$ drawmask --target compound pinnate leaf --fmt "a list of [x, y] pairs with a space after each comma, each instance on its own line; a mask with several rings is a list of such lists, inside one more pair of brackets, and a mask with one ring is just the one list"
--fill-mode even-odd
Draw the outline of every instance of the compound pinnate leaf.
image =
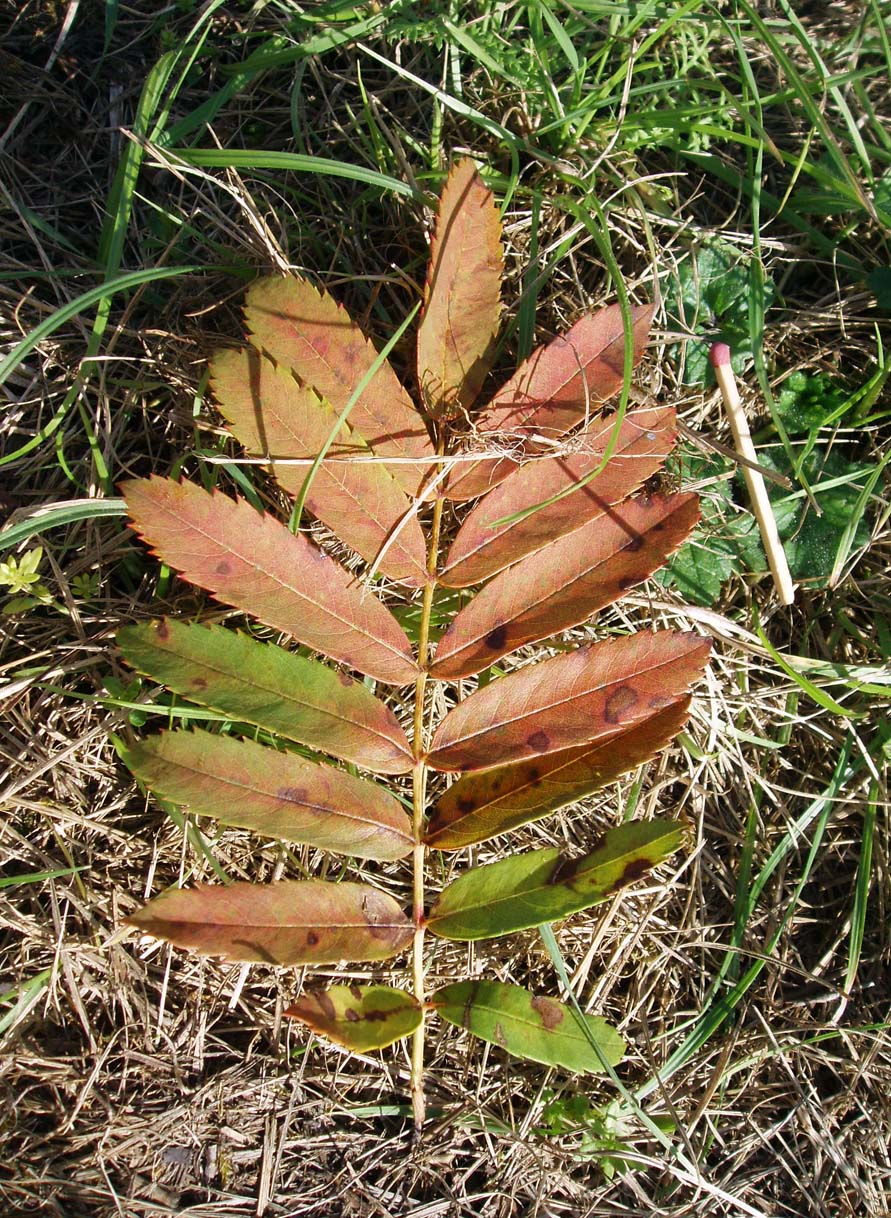
[[[557, 438], [596, 410], [622, 387], [624, 366], [624, 327], [620, 306], [613, 305], [581, 318], [566, 334], [537, 349], [507, 382], [475, 422], [475, 432], [484, 439], [486, 433], [502, 432], [527, 443], [526, 452], [536, 451], [539, 446], [529, 437]], [[466, 466], [449, 482], [448, 497], [459, 501], [474, 498], [493, 488], [517, 467], [514, 461], [509, 459]], [[633, 360], [637, 364], [645, 347], [654, 311], [654, 306], [632, 306]]]
[[196, 703], [289, 739], [384, 774], [404, 774], [413, 768], [411, 746], [393, 712], [359, 681], [326, 665], [220, 626], [181, 623], [170, 618], [124, 628], [117, 633], [117, 642], [126, 661], [140, 673]]
[[503, 266], [500, 217], [491, 193], [484, 186], [471, 159], [459, 160], [449, 175], [441, 197], [425, 291], [424, 310], [417, 339], [418, 379], [422, 394], [434, 413], [441, 409], [467, 409], [475, 401], [491, 364], [501, 311], [500, 291]]
[[586, 742], [603, 741], [644, 720], [683, 697], [704, 668], [711, 644], [693, 632], [663, 631], [615, 638], [542, 661], [489, 683], [452, 709], [436, 731], [427, 760], [431, 767], [441, 770], [479, 770], [558, 752]]
[[[516, 1056], [551, 1066], [560, 1066], [574, 1072], [604, 1072], [603, 1058], [613, 1067], [620, 1062], [625, 1052], [625, 1043], [614, 1029], [603, 1019], [588, 1015], [580, 1016], [568, 1006], [552, 998], [535, 995], [520, 987], [500, 982], [477, 980], [456, 983], [436, 992], [430, 1001], [443, 1019]], [[592, 1040], [600, 1047], [599, 1054], [592, 1044]]]
[[536, 759], [465, 775], [447, 789], [436, 805], [424, 836], [425, 845], [444, 851], [455, 850], [487, 840], [586, 797], [653, 757], [677, 735], [688, 718], [690, 697], [684, 698], [603, 742], [571, 748]]
[[213, 817], [225, 825], [252, 830], [258, 834], [357, 857], [390, 861], [408, 856], [413, 846], [410, 821], [397, 800], [383, 788], [330, 766], [244, 740], [203, 731], [173, 731], [150, 737], [122, 750], [123, 759], [137, 778], [158, 795], [188, 808], [194, 814]]
[[382, 985], [361, 986], [354, 984], [309, 991], [283, 1012], [334, 1042], [355, 1052], [364, 1052], [385, 1047], [413, 1033], [422, 1022], [423, 1012], [421, 1006], [410, 994]]
[[577, 625], [655, 572], [690, 534], [699, 516], [698, 497], [692, 494], [639, 498], [607, 509], [605, 514], [540, 550], [493, 578], [456, 617], [439, 641], [431, 671], [433, 677], [452, 680], [475, 674], [516, 648]]
[[362, 437], [345, 423], [337, 429], [335, 411], [310, 388], [299, 383], [289, 371], [278, 367], [254, 349], [220, 351], [210, 366], [211, 385], [232, 432], [252, 455], [270, 456], [269, 467], [279, 484], [295, 498], [301, 493], [309, 467], [282, 463], [296, 459], [314, 459], [336, 430], [337, 441], [310, 481], [305, 502], [311, 512], [326, 523], [352, 549], [390, 578], [410, 586], [421, 586], [427, 581], [426, 550], [423, 534], [409, 499], [389, 470], [382, 463], [367, 460], [374, 455]]
[[[378, 353], [345, 311], [328, 295], [297, 276], [259, 280], [248, 290], [245, 315], [253, 344], [267, 351], [281, 367], [293, 369], [300, 381], [316, 390], [339, 416], [346, 407], [363, 377], [373, 368]], [[351, 410], [348, 421], [364, 438], [377, 455], [397, 458], [388, 468], [409, 495], [414, 495], [431, 466], [422, 462], [435, 456], [426, 427], [389, 363], [384, 360]], [[421, 458], [421, 464], [406, 460], [411, 457]]]
[[306, 645], [383, 682], [402, 686], [414, 680], [418, 672], [407, 637], [391, 614], [373, 595], [364, 594], [354, 577], [334, 560], [269, 515], [259, 513], [243, 500], [234, 501], [217, 492], [211, 494], [192, 484], [154, 477], [126, 482], [122, 488], [136, 530], [165, 562], [224, 602], [255, 616], [265, 624], [287, 632]]
[[395, 956], [411, 942], [413, 926], [392, 897], [364, 884], [310, 880], [259, 885], [245, 882], [167, 890], [124, 921], [147, 934], [208, 956], [218, 956], [233, 962], [255, 962], [282, 965], [315, 965], [351, 961], [379, 961]]
[[[629, 412], [621, 424], [612, 458], [598, 474], [604, 452], [616, 428], [615, 420], [601, 420], [578, 441], [579, 450], [567, 456], [531, 459], [482, 500], [468, 515], [450, 550], [439, 581], [450, 587], [463, 587], [479, 583], [558, 538], [603, 515], [606, 509], [634, 493], [665, 461], [675, 440], [675, 414], [672, 408], [648, 408]], [[566, 490], [564, 497], [516, 521], [507, 519], [528, 511]], [[577, 485], [588, 476], [585, 485]]]
[[443, 938], [473, 940], [499, 936], [562, 919], [604, 901], [675, 853], [681, 845], [683, 830], [677, 822], [658, 820], [623, 824], [607, 832], [601, 844], [585, 857], [570, 861], [556, 848], [517, 855], [488, 866], [471, 869], [445, 888], [425, 919], [427, 928]]

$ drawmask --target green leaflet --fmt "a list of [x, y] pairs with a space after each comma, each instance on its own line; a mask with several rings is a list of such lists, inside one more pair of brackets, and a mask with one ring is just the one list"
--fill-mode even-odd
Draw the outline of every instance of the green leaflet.
[[422, 1023], [423, 1011], [418, 1002], [408, 993], [381, 985], [361, 986], [355, 985], [332, 986], [325, 990], [307, 992], [284, 1012], [335, 1043], [357, 1052], [383, 1048], [411, 1034]]
[[566, 859], [557, 848], [531, 852], [466, 872], [444, 890], [425, 919], [429, 930], [442, 937], [465, 941], [493, 937], [561, 919], [605, 900], [675, 852], [681, 844], [683, 829], [679, 823], [665, 820], [626, 823], [607, 832], [602, 844], [589, 855], [574, 861]]
[[222, 627], [207, 625], [186, 625], [169, 618], [119, 630], [116, 640], [126, 661], [138, 671], [194, 702], [289, 739], [383, 773], [408, 773], [412, 764], [410, 746], [394, 714], [361, 683], [320, 663]]
[[602, 1072], [604, 1068], [601, 1057], [592, 1044], [592, 1039], [599, 1047], [602, 1055], [612, 1067], [621, 1061], [626, 1045], [614, 1029], [601, 1018], [584, 1015], [584, 1026], [571, 1008], [552, 998], [534, 995], [520, 987], [504, 983], [477, 980], [460, 982], [446, 987], [433, 995], [431, 1002], [442, 1018], [453, 1025], [465, 1028], [480, 1038], [501, 1047], [511, 1054], [552, 1066], [561, 1066], [574, 1072]]
[[405, 857], [412, 849], [411, 823], [395, 796], [380, 786], [339, 769], [244, 739], [202, 731], [173, 731], [149, 737], [121, 751], [126, 764], [140, 781], [164, 798], [185, 806], [193, 813], [214, 817], [223, 824], [247, 829], [266, 836], [368, 859], [393, 860]]

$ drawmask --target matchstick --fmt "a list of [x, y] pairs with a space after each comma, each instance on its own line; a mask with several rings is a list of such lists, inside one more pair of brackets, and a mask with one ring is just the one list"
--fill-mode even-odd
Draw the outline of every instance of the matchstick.
[[[763, 477], [751, 464], [743, 464], [742, 469], [752, 505], [758, 524], [771, 572], [782, 605], [791, 605], [794, 601], [794, 587]], [[749, 463], [757, 464], [757, 456], [736, 384], [730, 361], [730, 348], [726, 343], [718, 342], [711, 346], [709, 356], [726, 408], [737, 453]]]

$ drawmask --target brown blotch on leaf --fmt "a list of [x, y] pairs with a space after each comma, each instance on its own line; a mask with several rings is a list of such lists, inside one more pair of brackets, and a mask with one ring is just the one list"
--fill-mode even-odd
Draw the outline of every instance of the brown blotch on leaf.
[[488, 633], [485, 637], [484, 642], [487, 647], [492, 650], [499, 650], [503, 648], [507, 640], [508, 631], [506, 625], [501, 624]]
[[324, 1015], [331, 1020], [336, 1020], [336, 1010], [330, 997], [326, 991], [318, 991], [313, 995]]
[[621, 723], [625, 715], [639, 702], [639, 693], [628, 685], [622, 685], [606, 698], [604, 710], [604, 718], [606, 722], [613, 724]]
[[527, 737], [527, 744], [537, 752], [543, 752], [550, 746], [550, 738], [543, 730], [538, 730]]
[[639, 575], [628, 575], [621, 578], [618, 582], [618, 587], [620, 591], [626, 591], [632, 588], [641, 582], [646, 577]]
[[197, 675], [191, 679], [189, 683], [192, 689], [203, 690], [207, 688], [208, 683], [206, 679]]
[[159, 639], [164, 640], [168, 639], [170, 632], [168, 623], [165, 618], [156, 623], [155, 627], [155, 631]]
[[301, 787], [286, 787], [278, 789], [277, 798], [283, 801], [298, 804], [302, 804], [306, 803], [308, 794], [306, 789]]
[[360, 1022], [361, 1016], [354, 1010], [349, 1008], [345, 1010], [344, 1017], [348, 1022]]
[[226, 560], [224, 559], [216, 564], [215, 570], [217, 574], [223, 575], [227, 575], [231, 573], [231, 564]]
[[351, 688], [355, 683], [353, 678], [347, 673], [341, 671], [338, 674], [339, 683], [345, 688]]
[[476, 801], [470, 797], [459, 797], [457, 801], [457, 807], [459, 812], [466, 815], [473, 812], [476, 808]]
[[638, 552], [644, 547], [644, 538], [639, 535], [634, 536], [622, 547], [624, 551], [631, 552]]
[[306, 935], [306, 943], [308, 947], [313, 947], [317, 946], [320, 940], [319, 934], [314, 931], [309, 930]]
[[578, 860], [571, 859], [563, 855], [559, 855], [552, 870], [547, 882], [550, 885], [565, 883], [574, 878], [577, 872], [577, 866]]
[[534, 996], [531, 1002], [532, 1009], [539, 1017], [545, 1030], [551, 1031], [558, 1027], [564, 1018], [564, 1010], [555, 1000], [542, 996]]
[[621, 883], [626, 884], [632, 883], [639, 879], [649, 871], [653, 863], [645, 858], [637, 858], [629, 861], [626, 865], [623, 871]]
[[354, 984], [349, 986], [349, 991], [352, 997], [357, 1001], [361, 1001], [362, 997], [362, 990], [358, 985]]

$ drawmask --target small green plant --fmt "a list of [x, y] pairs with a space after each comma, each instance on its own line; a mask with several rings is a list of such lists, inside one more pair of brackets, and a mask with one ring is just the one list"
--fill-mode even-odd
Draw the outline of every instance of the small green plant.
[[[671, 819], [622, 824], [579, 859], [540, 849], [466, 871], [427, 903], [427, 852], [451, 852], [499, 835], [582, 798], [656, 754], [686, 723], [692, 685], [707, 663], [708, 642], [688, 632], [639, 633], [575, 647], [503, 674], [496, 663], [518, 648], [576, 626], [656, 570], [688, 535], [699, 514], [694, 494], [630, 498], [663, 463], [676, 436], [673, 410], [656, 406], [605, 419], [597, 414], [643, 349], [653, 310], [636, 307], [627, 336], [618, 306], [582, 317], [568, 333], [536, 351], [467, 424], [491, 365], [501, 314], [502, 249], [499, 214], [470, 160], [454, 167], [441, 198], [417, 339], [418, 409], [387, 363], [333, 299], [298, 277], [259, 281], [247, 295], [248, 347], [220, 352], [211, 360], [212, 389], [234, 435], [294, 500], [291, 527], [237, 499], [157, 476], [123, 486], [134, 528], [183, 577], [334, 664], [226, 628], [164, 620], [126, 628], [117, 635], [122, 654], [137, 672], [238, 723], [259, 728], [263, 740], [200, 730], [170, 731], [125, 746], [123, 756], [138, 779], [164, 799], [233, 826], [375, 863], [411, 858], [411, 912], [369, 882], [310, 879], [208, 885], [166, 891], [129, 917], [129, 924], [181, 946], [230, 960], [302, 965], [384, 960], [411, 950], [411, 989], [354, 984], [303, 993], [288, 1013], [344, 1047], [367, 1052], [413, 1034], [412, 1101], [416, 1129], [424, 1121], [424, 1020], [430, 1012], [514, 1054], [579, 1072], [620, 1061], [624, 1045], [610, 1025], [547, 996], [493, 980], [465, 977], [428, 995], [425, 985], [425, 934], [465, 941], [503, 935], [563, 918], [602, 901], [678, 850], [683, 828]], [[298, 530], [305, 506], [367, 564], [364, 574], [342, 565]], [[375, 590], [378, 575], [410, 599], [415, 643]], [[394, 791], [355, 770], [410, 782], [411, 817]], [[450, 547], [440, 547], [445, 503], [465, 516]], [[455, 776], [437, 797], [427, 795], [430, 775]], [[466, 696], [460, 683], [485, 672], [489, 678]], [[483, 588], [458, 609], [453, 590]]]
[[19, 560], [14, 555], [0, 563], [0, 585], [8, 589], [12, 598], [3, 605], [3, 613], [8, 615], [25, 611], [38, 605], [52, 604], [52, 595], [40, 580], [39, 569], [43, 556], [43, 548], [39, 546], [27, 551]]
[[[760, 464], [792, 481], [804, 476], [811, 494], [797, 485], [790, 491], [776, 484], [769, 487], [771, 502], [793, 580], [804, 587], [819, 589], [835, 583], [851, 551], [864, 547], [870, 537], [871, 489], [883, 472], [884, 463], [853, 461], [849, 437], [834, 430], [847, 416], [858, 422], [888, 375], [879, 371], [857, 392], [851, 395], [825, 375], [793, 372], [775, 400], [776, 415], [790, 438], [791, 460], [771, 424], [757, 436]], [[683, 459], [682, 468], [685, 476], [703, 486], [701, 525], [656, 577], [695, 603], [710, 605], [718, 601], [725, 581], [733, 575], [745, 576], [767, 572], [767, 564], [755, 518], [737, 499], [744, 500], [740, 477], [733, 478], [731, 463], [719, 456], [694, 454]]]

